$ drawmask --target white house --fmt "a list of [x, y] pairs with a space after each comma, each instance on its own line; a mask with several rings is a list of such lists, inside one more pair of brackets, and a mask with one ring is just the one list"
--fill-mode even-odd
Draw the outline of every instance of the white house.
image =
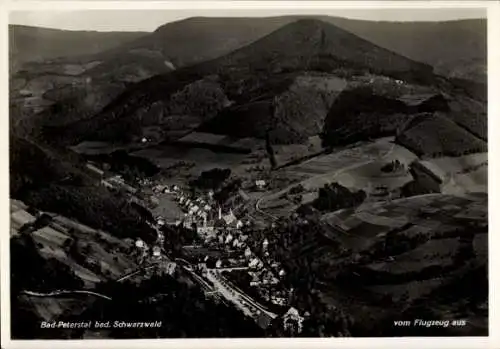
[[259, 259], [257, 258], [255, 258], [251, 260], [248, 266], [251, 268], [253, 268], [257, 267], [258, 263], [259, 265]]
[[283, 328], [286, 330], [290, 330], [297, 333], [301, 333], [302, 331], [302, 323], [304, 319], [304, 318], [300, 316], [299, 311], [293, 307], [291, 307], [283, 317]]
[[153, 254], [153, 256], [157, 257], [161, 255], [161, 248], [158, 246], [154, 246], [152, 250]]
[[260, 189], [262, 189], [266, 186], [266, 182], [263, 180], [256, 180], [255, 183], [256, 187]]
[[242, 221], [240, 220], [239, 219], [236, 223], [236, 227], [237, 229], [241, 229], [244, 225]]
[[246, 258], [250, 258], [252, 254], [252, 253], [249, 247], [248, 246], [245, 250], [244, 255]]
[[236, 221], [237, 219], [235, 215], [233, 213], [231, 208], [229, 214], [225, 215], [222, 217], [226, 223], [228, 225], [229, 225]]

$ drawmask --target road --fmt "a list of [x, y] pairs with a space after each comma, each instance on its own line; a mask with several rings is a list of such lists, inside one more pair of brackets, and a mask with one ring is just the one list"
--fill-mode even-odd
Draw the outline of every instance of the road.
[[81, 294], [94, 296], [108, 300], [112, 300], [113, 299], [109, 297], [102, 294], [90, 291], [82, 290], [61, 290], [44, 293], [25, 290], [21, 293], [31, 296], [40, 297], [54, 297], [68, 295]]
[[118, 282], [124, 281], [125, 280], [146, 270], [155, 268], [157, 266], [155, 265], [150, 265], [148, 266], [139, 268], [135, 270], [124, 275], [116, 280]]

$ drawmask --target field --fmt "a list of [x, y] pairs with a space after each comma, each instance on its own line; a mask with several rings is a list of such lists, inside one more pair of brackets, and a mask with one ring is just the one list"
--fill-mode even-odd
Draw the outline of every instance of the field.
[[178, 142], [182, 143], [191, 144], [202, 146], [226, 147], [229, 149], [233, 149], [236, 151], [249, 151], [258, 149], [262, 149], [264, 146], [264, 141], [254, 138], [235, 138], [225, 135], [201, 132], [193, 132], [181, 138]]
[[453, 190], [452, 186], [458, 187], [454, 189], [461, 189], [462, 192], [487, 192], [488, 174], [488, 153], [479, 153], [475, 154], [471, 154], [458, 157], [444, 157], [426, 160], [424, 163], [429, 163], [453, 179], [452, 183], [447, 187], [445, 187], [443, 191], [448, 190]]
[[33, 223], [36, 219], [35, 217], [26, 211], [27, 207], [24, 203], [16, 200], [11, 200], [10, 211], [11, 209], [10, 233], [11, 237], [17, 234], [19, 230], [24, 225], [29, 223]]
[[20, 298], [28, 307], [32, 308], [35, 313], [39, 315], [42, 320], [47, 321], [52, 321], [62, 315], [69, 311], [73, 314], [77, 315], [87, 309], [92, 301], [91, 299], [82, 299], [60, 298], [49, 298], [35, 297], [24, 295]]
[[123, 145], [118, 145], [106, 142], [92, 141], [85, 141], [69, 148], [78, 154], [91, 155], [110, 154], [118, 150], [127, 149], [127, 146]]
[[367, 267], [376, 271], [384, 271], [397, 274], [407, 272], [418, 271], [430, 266], [451, 266], [453, 262], [453, 256], [457, 253], [459, 246], [459, 241], [455, 238], [445, 239], [431, 240], [423, 244], [412, 250], [400, 255], [394, 256], [392, 261], [376, 262], [368, 265]]
[[159, 145], [131, 153], [131, 155], [144, 158], [150, 161], [162, 169], [167, 169], [175, 167], [182, 163], [191, 165], [182, 172], [183, 175], [192, 176], [198, 176], [202, 171], [206, 171], [215, 168], [228, 168], [233, 171], [237, 171], [244, 173], [246, 168], [258, 165], [265, 164], [269, 165], [265, 159], [255, 160], [259, 163], [253, 164], [254, 155], [228, 152], [219, 152], [199, 147], [176, 146], [170, 145]]
[[158, 194], [157, 197], [159, 200], [159, 204], [151, 209], [154, 216], [158, 216], [159, 215], [165, 218], [168, 223], [172, 223], [183, 218], [183, 213], [178, 204], [174, 200], [172, 194]]
[[388, 136], [369, 143], [355, 145], [349, 148], [343, 148], [328, 154], [320, 155], [296, 165], [287, 166], [285, 173], [304, 178], [277, 192], [271, 193], [263, 196], [260, 207], [271, 211], [270, 213], [279, 214], [296, 205], [291, 204], [284, 196], [291, 188], [299, 184], [305, 189], [300, 194], [302, 198], [301, 204], [311, 202], [317, 198], [318, 189], [329, 183], [336, 182], [352, 190], [370, 190], [380, 185], [387, 185], [391, 190], [397, 189], [412, 180], [412, 176], [404, 170], [396, 173], [385, 173], [380, 170], [382, 166], [396, 159], [403, 163], [408, 164], [416, 158], [414, 154], [402, 147], [391, 142], [392, 138]]

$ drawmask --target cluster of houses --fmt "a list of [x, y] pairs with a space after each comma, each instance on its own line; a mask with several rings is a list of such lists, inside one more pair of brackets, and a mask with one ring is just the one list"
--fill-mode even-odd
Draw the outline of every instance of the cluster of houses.
[[[290, 291], [282, 287], [282, 280], [287, 274], [278, 262], [272, 260], [268, 251], [269, 245], [268, 239], [264, 238], [261, 247], [262, 255], [258, 256], [250, 247], [250, 237], [245, 228], [251, 225], [251, 221], [240, 218], [230, 208], [226, 213], [213, 201], [213, 192], [208, 192], [206, 195], [194, 198], [186, 194], [177, 186], [166, 186], [158, 185], [152, 188], [155, 193], [173, 193], [177, 202], [182, 208], [185, 216], [174, 224], [190, 229], [196, 229], [197, 234], [208, 248], [213, 247], [230, 252], [231, 257], [216, 257], [215, 269], [238, 267], [236, 268], [246, 268], [251, 278], [249, 287], [254, 287], [264, 299], [278, 306], [287, 306]], [[292, 309], [284, 316], [284, 326], [286, 330], [293, 322], [297, 333], [301, 331], [303, 318], [299, 316], [297, 311]], [[162, 217], [157, 217], [157, 225], [161, 226], [166, 223]], [[210, 258], [207, 254], [204, 263]], [[264, 181], [258, 185], [265, 186]]]

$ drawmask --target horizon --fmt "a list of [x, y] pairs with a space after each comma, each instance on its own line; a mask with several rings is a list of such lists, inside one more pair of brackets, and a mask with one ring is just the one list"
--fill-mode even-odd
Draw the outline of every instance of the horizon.
[[463, 20], [486, 19], [486, 8], [424, 9], [417, 8], [383, 9], [355, 9], [349, 10], [339, 9], [317, 13], [312, 10], [291, 11], [283, 10], [220, 10], [91, 10], [69, 11], [13, 11], [9, 13], [9, 25], [16, 25], [58, 30], [75, 31], [116, 32], [153, 32], [161, 26], [171, 23], [198, 17], [207, 18], [263, 18], [293, 16], [323, 16], [336, 17], [345, 19], [377, 22], [408, 23], [416, 22], [427, 23], [449, 22]]

